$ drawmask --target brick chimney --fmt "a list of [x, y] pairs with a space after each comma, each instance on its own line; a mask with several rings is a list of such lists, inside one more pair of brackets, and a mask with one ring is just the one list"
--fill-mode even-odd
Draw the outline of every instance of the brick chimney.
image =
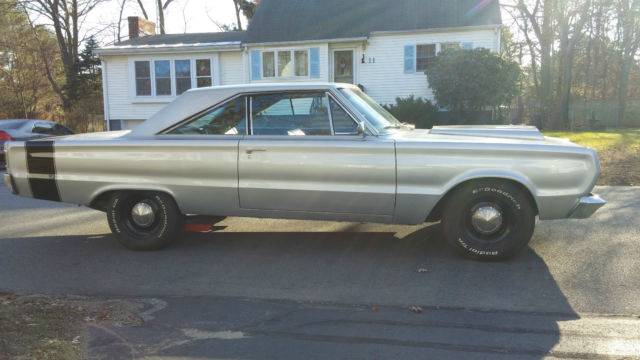
[[128, 17], [129, 39], [137, 38], [141, 36], [155, 35], [155, 23], [136, 16]]

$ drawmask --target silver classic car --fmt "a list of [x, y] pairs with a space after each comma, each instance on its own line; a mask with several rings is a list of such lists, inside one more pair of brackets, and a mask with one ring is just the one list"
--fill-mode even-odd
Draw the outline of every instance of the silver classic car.
[[7, 186], [17, 195], [83, 205], [106, 212], [111, 230], [126, 247], [136, 250], [161, 249], [178, 238], [187, 215], [259, 217], [406, 224], [441, 221], [445, 239], [462, 254], [473, 259], [494, 260], [510, 258], [530, 241], [537, 219], [588, 218], [606, 202], [591, 193], [600, 171], [596, 152], [562, 139], [544, 137], [536, 128], [510, 126], [436, 127], [431, 130], [418, 130], [403, 124], [355, 86], [343, 84], [267, 84], [217, 87], [190, 90], [132, 131], [89, 134], [7, 143]]

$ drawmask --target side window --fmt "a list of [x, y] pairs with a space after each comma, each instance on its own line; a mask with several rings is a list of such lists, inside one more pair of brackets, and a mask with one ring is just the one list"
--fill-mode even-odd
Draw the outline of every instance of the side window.
[[50, 123], [42, 122], [38, 122], [36, 123], [35, 123], [33, 128], [32, 131], [33, 133], [45, 135], [53, 135], [53, 131], [54, 125]]
[[335, 135], [358, 135], [358, 127], [356, 121], [345, 111], [343, 107], [338, 104], [332, 97], [329, 97], [329, 102], [330, 106], [333, 125]]
[[55, 135], [72, 135], [73, 133], [71, 130], [61, 125], [57, 124], [55, 126], [54, 124], [53, 133]]
[[173, 135], [183, 134], [190, 135], [241, 135], [246, 134], [246, 102], [243, 96], [218, 107], [204, 114], [199, 116], [192, 120], [167, 133]]
[[258, 95], [252, 97], [252, 131], [253, 135], [323, 136], [331, 135], [331, 130], [326, 97], [322, 91], [312, 93], [293, 93]]

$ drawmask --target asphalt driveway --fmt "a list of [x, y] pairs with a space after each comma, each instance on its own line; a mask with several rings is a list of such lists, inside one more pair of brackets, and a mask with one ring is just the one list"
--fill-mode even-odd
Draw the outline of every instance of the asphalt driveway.
[[[0, 291], [24, 294], [69, 294], [142, 299], [153, 314], [143, 328], [91, 329], [90, 353], [97, 357], [212, 358], [396, 358], [452, 357], [483, 358], [501, 355], [526, 358], [640, 356], [640, 239], [640, 187], [600, 187], [596, 191], [610, 202], [593, 219], [540, 222], [530, 247], [522, 255], [506, 263], [478, 263], [457, 258], [442, 242], [437, 224], [412, 227], [342, 223], [263, 220], [231, 218], [219, 223], [214, 234], [189, 234], [165, 251], [149, 253], [130, 252], [119, 246], [109, 233], [104, 214], [83, 208], [14, 197], [0, 186]], [[422, 314], [408, 311], [411, 305], [421, 306]]]

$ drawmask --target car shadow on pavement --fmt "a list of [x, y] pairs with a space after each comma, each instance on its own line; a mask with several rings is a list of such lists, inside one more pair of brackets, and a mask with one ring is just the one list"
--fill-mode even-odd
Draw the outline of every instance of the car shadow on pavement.
[[[435, 356], [452, 353], [481, 358], [499, 354], [528, 358], [541, 358], [550, 354], [561, 357], [583, 356], [581, 344], [592, 340], [576, 331], [570, 345], [558, 348], [560, 337], [560, 322], [578, 319], [542, 258], [529, 248], [510, 262], [484, 263], [461, 259], [446, 247], [438, 225], [431, 225], [401, 236], [394, 232], [360, 230], [359, 225], [348, 225], [340, 232], [218, 232], [207, 234], [188, 234], [167, 250], [155, 252], [132, 252], [121, 247], [111, 235], [19, 238], [0, 239], [0, 263], [4, 264], [0, 279], [0, 290], [26, 294], [34, 293], [169, 298], [169, 310], [179, 313], [177, 327], [205, 327], [209, 331], [226, 331], [219, 320], [220, 309], [204, 314], [170, 307], [177, 298], [195, 298], [213, 304], [215, 299], [255, 299], [259, 301], [291, 301], [290, 307], [301, 308], [292, 315], [261, 322], [256, 331], [255, 324], [233, 327], [254, 335], [234, 340], [196, 339], [166, 351], [166, 355], [177, 356], [206, 352], [207, 358], [236, 357], [255, 358], [258, 350], [267, 358], [287, 358], [286, 341], [312, 344], [317, 358], [336, 358], [335, 349], [344, 349], [347, 358], [358, 357], [364, 346], [379, 348], [382, 354], [396, 354], [395, 349], [406, 354], [406, 358], [417, 358], [426, 351]], [[334, 304], [338, 311], [318, 311], [320, 304]], [[265, 337], [283, 346], [264, 347]], [[308, 312], [316, 317], [310, 322], [302, 315]], [[388, 312], [373, 311], [380, 306], [390, 307]], [[330, 318], [332, 326], [317, 325]]]

